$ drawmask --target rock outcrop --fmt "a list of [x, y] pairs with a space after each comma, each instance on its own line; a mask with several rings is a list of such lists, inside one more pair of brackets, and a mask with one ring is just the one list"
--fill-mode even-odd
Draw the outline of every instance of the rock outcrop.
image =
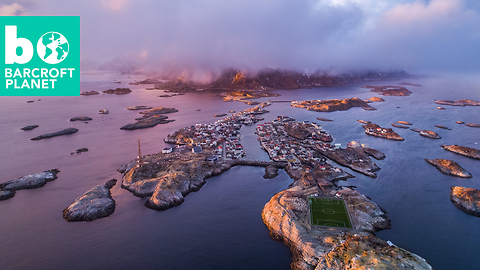
[[90, 117], [84, 116], [80, 116], [78, 117], [74, 117], [69, 120], [70, 121], [72, 122], [77, 121], [89, 121], [93, 119]]
[[365, 130], [365, 133], [368, 135], [383, 138], [389, 139], [390, 140], [403, 141], [404, 139], [390, 128], [383, 128], [374, 123], [370, 123], [362, 126]]
[[363, 151], [370, 156], [371, 156], [378, 160], [382, 160], [386, 158], [386, 155], [382, 152], [378, 150], [372, 148], [366, 147], [362, 149], [364, 150]]
[[30, 140], [39, 140], [47, 138], [55, 137], [56, 136], [67, 135], [72, 134], [78, 132], [78, 129], [74, 128], [68, 128], [57, 132], [44, 134], [33, 138]]
[[434, 132], [429, 130], [425, 130], [421, 129], [411, 128], [412, 131], [417, 132], [422, 136], [433, 139], [441, 139], [441, 136]]
[[476, 189], [457, 186], [451, 187], [450, 197], [455, 206], [468, 214], [478, 217], [480, 217], [480, 191]]
[[373, 92], [377, 92], [385, 96], [408, 96], [412, 94], [413, 93], [406, 88], [401, 86], [365, 86], [365, 88], [374, 88], [370, 91]]
[[169, 120], [167, 116], [161, 115], [156, 115], [146, 118], [136, 118], [137, 122], [128, 124], [120, 128], [120, 129], [125, 130], [131, 130], [147, 128], [153, 127], [159, 124], [164, 124], [169, 123], [175, 121], [173, 120]]
[[395, 123], [390, 124], [394, 127], [405, 129], [410, 129], [408, 128], [410, 127], [406, 126], [396, 123]]
[[81, 92], [80, 95], [88, 96], [95, 95], [99, 95], [100, 93], [96, 91], [84, 91], [86, 92]]
[[471, 127], [480, 128], [480, 124], [476, 123], [468, 123], [464, 125], [467, 125], [465, 126]]
[[102, 91], [103, 93], [110, 94], [123, 95], [128, 94], [132, 92], [129, 88], [117, 88], [115, 89], [110, 89]]
[[465, 178], [470, 178], [472, 177], [471, 173], [470, 173], [463, 168], [457, 163], [451, 160], [443, 159], [425, 159], [428, 163], [434, 166], [441, 172], [444, 174], [449, 175]]
[[136, 106], [128, 107], [127, 110], [141, 110], [152, 109], [153, 107], [141, 105]]
[[[285, 243], [291, 250], [293, 254], [292, 269], [327, 269], [331, 270], [352, 269], [418, 269], [432, 269], [430, 265], [421, 257], [396, 246], [389, 244], [373, 235], [373, 232], [390, 227], [390, 223], [384, 211], [379, 206], [363, 195], [349, 188], [340, 188], [333, 185], [320, 185], [320, 181], [305, 174], [301, 179], [297, 181], [289, 188], [276, 194], [264, 207], [262, 213], [262, 219], [270, 231], [272, 237]], [[347, 229], [328, 227], [320, 227], [311, 224], [310, 219], [308, 197], [315, 196], [329, 198], [334, 196], [344, 200], [347, 206], [354, 229]], [[314, 184], [318, 181], [318, 185]]]
[[321, 154], [330, 159], [343, 166], [348, 167], [355, 171], [356, 171], [373, 178], [376, 178], [377, 176], [375, 172], [380, 169], [363, 150], [360, 146], [359, 148], [355, 148], [335, 149], [335, 151], [318, 149]]
[[285, 167], [287, 163], [242, 160], [218, 161], [212, 162], [206, 161], [209, 154], [204, 153], [194, 154], [189, 151], [188, 152], [164, 154], [159, 153], [143, 157], [145, 162], [143, 165], [139, 166], [133, 161], [121, 167], [119, 171], [124, 173], [121, 187], [128, 190], [136, 196], [143, 197], [150, 197], [145, 204], [148, 208], [159, 210], [164, 210], [180, 204], [183, 202], [185, 196], [191, 192], [199, 190], [205, 183], [207, 178], [220, 174], [234, 166], [240, 165], [247, 166], [259, 166], [263, 167], [274, 166], [281, 168]]
[[463, 100], [454, 101], [444, 100], [440, 100], [434, 102], [437, 104], [443, 105], [458, 106], [480, 106], [480, 101], [469, 100], [467, 99], [461, 99]]
[[97, 186], [88, 191], [81, 196], [76, 199], [70, 206], [63, 210], [63, 218], [69, 221], [92, 221], [96, 219], [106, 217], [112, 214], [115, 210], [115, 202], [112, 197], [110, 192], [111, 188], [116, 185], [117, 179], [113, 179], [106, 182], [105, 184]]
[[441, 125], [435, 125], [435, 127], [446, 130], [451, 130], [451, 129], [445, 126]]
[[290, 106], [301, 108], [305, 108], [310, 111], [327, 112], [342, 111], [347, 110], [354, 107], [360, 107], [367, 110], [374, 109], [368, 103], [363, 100], [359, 98], [349, 98], [341, 100], [337, 99], [327, 100], [321, 100], [299, 101], [292, 101]]
[[8, 199], [14, 196], [16, 191], [24, 189], [29, 189], [38, 188], [44, 186], [48, 182], [55, 180], [59, 171], [58, 169], [51, 169], [53, 170], [43, 171], [45, 172], [25, 176], [17, 179], [8, 181], [0, 184], [0, 200]]
[[443, 149], [457, 154], [476, 159], [480, 160], [480, 150], [463, 146], [455, 145], [440, 145]]
[[22, 127], [21, 130], [32, 130], [40, 126], [38, 125], [30, 125], [28, 126]]

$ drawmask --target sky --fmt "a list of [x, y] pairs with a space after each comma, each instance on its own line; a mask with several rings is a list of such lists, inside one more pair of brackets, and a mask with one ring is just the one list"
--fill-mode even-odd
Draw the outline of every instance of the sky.
[[165, 72], [180, 72], [187, 69], [193, 72], [214, 71], [230, 68], [257, 70], [266, 67], [301, 70], [400, 69], [412, 72], [480, 72], [480, 1], [476, 0], [244, 0], [86, 0], [79, 1], [37, 0], [14, 1], [0, 0], [0, 15], [79, 15], [81, 22], [81, 57], [83, 62], [92, 61], [102, 63], [114, 59], [132, 59], [143, 64], [143, 68]]

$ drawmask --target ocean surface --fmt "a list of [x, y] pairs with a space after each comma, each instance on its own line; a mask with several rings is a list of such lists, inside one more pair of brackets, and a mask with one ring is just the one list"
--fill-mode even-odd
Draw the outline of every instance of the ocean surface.
[[[132, 86], [127, 83], [144, 77], [112, 74], [82, 74], [81, 91], [99, 91], [119, 87], [130, 87], [134, 92], [123, 96], [109, 95], [70, 97], [0, 97], [0, 183], [53, 168], [61, 170], [57, 179], [38, 189], [18, 191], [13, 198], [0, 202], [0, 243], [1, 269], [290, 269], [291, 255], [289, 248], [282, 243], [271, 239], [261, 217], [262, 207], [274, 194], [288, 187], [293, 182], [284, 171], [274, 179], [263, 180], [263, 168], [235, 167], [219, 176], [209, 178], [200, 191], [189, 194], [182, 205], [163, 211], [156, 211], [144, 207], [145, 198], [138, 198], [120, 187], [120, 181], [111, 191], [117, 204], [115, 213], [108, 217], [90, 222], [68, 223], [62, 217], [62, 211], [86, 191], [113, 178], [122, 180], [116, 169], [137, 157], [137, 139], [141, 140], [142, 154], [158, 153], [166, 146], [162, 139], [172, 131], [198, 123], [208, 123], [219, 120], [212, 115], [234, 110], [239, 111], [251, 106], [238, 102], [223, 102], [216, 92], [201, 92], [166, 98], [157, 97], [164, 91], [144, 89], [150, 85]], [[457, 120], [480, 124], [480, 107], [463, 107], [443, 106], [447, 110], [436, 110], [435, 100], [480, 99], [480, 77], [445, 76], [407, 79], [423, 87], [407, 86], [414, 94], [407, 97], [383, 97], [385, 101], [371, 104], [379, 110], [369, 112], [359, 108], [329, 113], [314, 112], [291, 107], [289, 103], [275, 103], [267, 109], [271, 112], [262, 116], [269, 122], [279, 115], [287, 115], [302, 120], [319, 122], [334, 137], [334, 142], [344, 145], [354, 139], [386, 153], [387, 159], [375, 162], [381, 169], [376, 180], [345, 169], [357, 177], [338, 184], [351, 185], [388, 211], [392, 229], [377, 232], [378, 236], [423, 257], [436, 269], [477, 269], [480, 264], [480, 219], [466, 214], [451, 203], [449, 197], [450, 187], [457, 185], [480, 189], [480, 161], [453, 154], [442, 149], [439, 144], [457, 144], [480, 149], [480, 129], [457, 124]], [[276, 101], [344, 98], [358, 97], [366, 99], [378, 95], [361, 86], [395, 84], [405, 80], [363, 82], [347, 86], [275, 91], [282, 95], [271, 99]], [[368, 120], [385, 127], [398, 120], [410, 121], [414, 128], [433, 130], [441, 136], [440, 140], [428, 139], [411, 130], [395, 129], [406, 141], [398, 142], [367, 136], [357, 119]], [[128, 131], [120, 130], [123, 125], [134, 122], [139, 111], [127, 111], [128, 106], [175, 107], [179, 112], [168, 115], [174, 122], [148, 129]], [[425, 158], [442, 158], [454, 160], [474, 175], [470, 180], [444, 175], [425, 162]], [[260, 148], [254, 132], [255, 126], [241, 128], [242, 141], [249, 159], [268, 160], [267, 154]], [[70, 127], [79, 128], [76, 134], [35, 141], [29, 139], [42, 134], [57, 131]], [[88, 116], [94, 119], [88, 123], [68, 121], [74, 116]], [[40, 125], [32, 131], [19, 130], [25, 125]], [[77, 148], [88, 147], [88, 152], [71, 155]], [[99, 109], [109, 109], [110, 115], [99, 115]], [[433, 125], [445, 125], [453, 130], [441, 130]], [[331, 118], [332, 122], [317, 121], [317, 117]]]

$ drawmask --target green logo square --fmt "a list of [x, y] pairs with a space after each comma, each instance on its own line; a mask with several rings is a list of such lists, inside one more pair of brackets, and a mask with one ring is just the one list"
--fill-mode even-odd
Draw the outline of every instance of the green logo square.
[[0, 61], [0, 96], [79, 96], [80, 92], [80, 16], [0, 16]]

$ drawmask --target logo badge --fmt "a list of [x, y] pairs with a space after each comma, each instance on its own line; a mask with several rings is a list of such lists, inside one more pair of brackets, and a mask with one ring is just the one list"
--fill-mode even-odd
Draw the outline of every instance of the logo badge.
[[80, 90], [80, 18], [76, 16], [5, 16], [0, 18], [0, 44], [5, 45], [0, 48], [0, 96], [79, 96]]

